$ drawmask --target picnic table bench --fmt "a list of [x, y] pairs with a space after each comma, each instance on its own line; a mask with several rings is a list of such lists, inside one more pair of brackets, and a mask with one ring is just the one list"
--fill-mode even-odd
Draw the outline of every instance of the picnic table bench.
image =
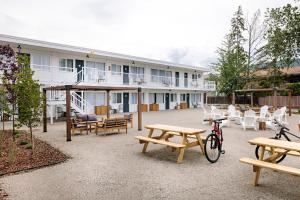
[[[253, 185], [256, 186], [258, 185], [258, 181], [260, 176], [261, 168], [265, 168], [298, 176], [300, 176], [300, 169], [279, 164], [276, 163], [276, 160], [285, 154], [288, 155], [296, 156], [300, 156], [300, 143], [281, 140], [270, 139], [266, 138], [259, 137], [248, 141], [251, 145], [259, 145], [261, 150], [259, 156], [259, 160], [248, 158], [242, 158], [241, 157], [240, 162], [248, 164], [253, 165], [253, 170], [255, 173], [254, 179], [253, 181]], [[266, 151], [270, 152], [270, 156], [266, 158], [264, 158], [265, 154]]]
[[[149, 130], [148, 136], [147, 137], [143, 136], [137, 136], [134, 138], [138, 139], [141, 144], [144, 144], [142, 152], [145, 153], [147, 149], [149, 143], [158, 144], [164, 145], [168, 147], [171, 147], [172, 151], [178, 150], [179, 154], [178, 156], [177, 163], [182, 163], [183, 158], [185, 149], [190, 148], [196, 146], [200, 146], [200, 148], [203, 155], [204, 153], [204, 146], [203, 142], [204, 136], [200, 135], [206, 131], [206, 130], [190, 128], [160, 124], [155, 124], [153, 125], [146, 125], [145, 128]], [[181, 144], [169, 141], [170, 137], [171, 138], [175, 136], [178, 136], [182, 138], [182, 140]], [[153, 134], [155, 130], [161, 131], [161, 134], [157, 136], [153, 136]], [[189, 139], [196, 140], [192, 142]]]

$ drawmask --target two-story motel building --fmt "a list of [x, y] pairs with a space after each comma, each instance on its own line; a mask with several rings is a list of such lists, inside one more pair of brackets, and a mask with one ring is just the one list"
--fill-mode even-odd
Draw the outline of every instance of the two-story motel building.
[[[180, 103], [186, 102], [188, 108], [203, 106], [205, 92], [216, 90], [214, 82], [205, 81], [202, 74], [208, 71], [206, 67], [192, 66], [145, 58], [79, 47], [36, 40], [0, 34], [0, 44], [4, 45], [8, 44], [17, 51], [29, 56], [30, 60], [30, 66], [34, 73], [34, 79], [38, 80], [43, 87], [72, 84], [87, 85], [128, 86], [137, 86], [142, 88], [142, 104], [146, 105], [155, 104], [159, 104], [159, 110], [163, 110], [179, 108]], [[74, 92], [72, 95], [72, 100], [71, 104], [73, 109], [82, 113], [95, 113], [95, 106], [106, 105], [106, 93], [102, 92]], [[128, 91], [111, 92], [110, 105], [120, 112], [133, 112], [137, 111], [137, 93]], [[60, 91], [52, 91], [48, 97], [48, 111], [51, 118], [60, 114], [65, 108], [65, 94]]]

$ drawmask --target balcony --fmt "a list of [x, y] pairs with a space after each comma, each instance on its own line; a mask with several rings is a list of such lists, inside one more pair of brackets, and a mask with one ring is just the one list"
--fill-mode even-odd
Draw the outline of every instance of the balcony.
[[124, 85], [139, 86], [145, 87], [162, 89], [166, 88], [173, 89], [189, 89], [196, 90], [215, 91], [215, 83], [212, 81], [203, 81], [203, 79], [177, 78], [172, 77], [168, 76], [160, 76], [152, 75], [148, 73], [143, 74], [129, 73], [106, 71], [95, 68], [86, 67], [82, 70], [78, 72], [69, 68], [62, 68], [55, 66], [37, 66], [35, 65], [31, 67], [35, 71], [34, 75], [35, 79], [39, 81], [44, 84], [49, 84], [53, 85], [58, 84], [78, 84], [109, 85], [113, 85], [120, 86]]

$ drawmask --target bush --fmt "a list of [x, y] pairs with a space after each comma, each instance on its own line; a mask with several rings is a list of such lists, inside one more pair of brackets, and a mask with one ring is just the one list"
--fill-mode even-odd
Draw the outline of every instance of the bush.
[[300, 115], [300, 109], [299, 107], [298, 112]]
[[292, 91], [292, 95], [295, 96], [299, 96], [300, 94], [300, 82], [296, 82], [298, 83], [289, 83], [287, 87], [289, 89]]
[[32, 149], [32, 144], [27, 144], [26, 147], [26, 149]]
[[25, 140], [21, 140], [23, 141], [20, 141], [20, 145], [27, 145], [28, 143], [29, 142]]

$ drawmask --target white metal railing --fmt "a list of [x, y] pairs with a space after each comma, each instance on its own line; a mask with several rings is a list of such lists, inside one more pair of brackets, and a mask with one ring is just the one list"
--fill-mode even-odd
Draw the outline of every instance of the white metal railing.
[[47, 100], [50, 101], [65, 101], [66, 97], [65, 99], [65, 91], [51, 90], [47, 93]]
[[72, 92], [71, 95], [71, 104], [72, 108], [76, 110], [78, 112], [84, 114], [88, 113], [90, 108], [92, 107], [89, 102], [85, 100], [82, 96], [77, 94], [76, 92]]
[[205, 90], [209, 90], [214, 91], [216, 88], [215, 82], [213, 81], [204, 81], [204, 88]]

